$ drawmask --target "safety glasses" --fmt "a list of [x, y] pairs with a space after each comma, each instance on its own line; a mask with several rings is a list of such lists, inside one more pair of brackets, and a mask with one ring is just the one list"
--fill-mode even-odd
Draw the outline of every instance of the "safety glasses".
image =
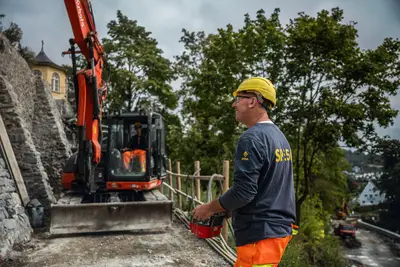
[[254, 97], [257, 98], [257, 95], [255, 94], [252, 95], [254, 96], [243, 95], [239, 95], [235, 97], [235, 102], [238, 103], [241, 99], [245, 98], [250, 99]]
[[248, 98], [253, 98], [249, 96], [237, 96], [235, 97], [235, 101], [236, 103], [240, 102], [241, 99]]

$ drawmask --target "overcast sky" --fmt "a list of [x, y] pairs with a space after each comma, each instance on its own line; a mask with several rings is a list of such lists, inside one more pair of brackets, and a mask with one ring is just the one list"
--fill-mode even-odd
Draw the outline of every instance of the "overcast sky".
[[[116, 18], [116, 13], [119, 8], [129, 18], [138, 20], [139, 24], [146, 27], [158, 41], [161, 48], [169, 58], [180, 53], [182, 46], [178, 42], [183, 28], [193, 31], [203, 30], [207, 33], [214, 32], [217, 28], [224, 27], [230, 22], [235, 28], [242, 26], [244, 13], [248, 13], [254, 17], [257, 10], [263, 8], [268, 15], [278, 6], [281, 10], [281, 21], [284, 25], [299, 12], [305, 12], [313, 16], [322, 9], [330, 9], [338, 6], [344, 10], [345, 21], [358, 21], [359, 41], [360, 47], [365, 49], [374, 48], [381, 43], [385, 37], [391, 37], [400, 38], [400, 0], [247, 0], [124, 0], [92, 0], [97, 29], [101, 38], [107, 35], [106, 25], [109, 21]], [[69, 57], [61, 57], [61, 51], [68, 49], [68, 40], [72, 35], [71, 27], [67, 15], [63, 0], [0, 0], [0, 13], [6, 14], [5, 25], [14, 20], [24, 31], [23, 44], [28, 46], [36, 52], [40, 52], [41, 40], [44, 40], [46, 53], [54, 62], [70, 64]], [[394, 129], [390, 129], [390, 133], [400, 138], [400, 118], [398, 118]], [[400, 108], [400, 95], [392, 101], [395, 107]]]

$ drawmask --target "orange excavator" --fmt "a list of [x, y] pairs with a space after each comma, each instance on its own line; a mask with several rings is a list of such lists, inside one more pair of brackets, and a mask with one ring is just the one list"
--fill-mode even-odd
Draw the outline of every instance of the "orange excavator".
[[347, 202], [346, 200], [343, 200], [341, 205], [339, 209], [337, 209], [336, 215], [338, 219], [342, 219], [345, 220], [350, 213], [350, 211], [348, 207]]
[[[62, 54], [71, 56], [77, 115], [76, 122], [78, 141], [77, 151], [68, 159], [63, 170], [62, 183], [64, 193], [57, 203], [51, 206], [51, 215], [50, 234], [63, 234], [117, 231], [128, 231], [164, 228], [170, 226], [172, 219], [172, 202], [157, 190], [167, 176], [166, 169], [167, 158], [165, 144], [165, 126], [163, 116], [151, 110], [139, 110], [123, 113], [103, 114], [102, 109], [107, 96], [107, 86], [103, 79], [104, 51], [98, 37], [91, 2], [87, 0], [64, 0], [74, 37], [69, 40], [70, 48]], [[87, 67], [81, 70], [77, 69], [77, 54], [82, 54], [87, 63]]]

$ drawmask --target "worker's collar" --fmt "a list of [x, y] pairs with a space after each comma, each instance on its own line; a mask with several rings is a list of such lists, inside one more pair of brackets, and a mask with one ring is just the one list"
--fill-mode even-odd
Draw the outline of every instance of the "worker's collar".
[[274, 124], [271, 120], [267, 120], [265, 121], [261, 121], [257, 123], [265, 123]]

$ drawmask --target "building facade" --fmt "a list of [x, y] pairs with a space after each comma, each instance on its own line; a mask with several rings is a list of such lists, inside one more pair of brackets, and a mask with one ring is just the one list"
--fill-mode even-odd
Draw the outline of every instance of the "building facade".
[[376, 187], [372, 181], [369, 181], [361, 193], [358, 198], [358, 203], [362, 206], [366, 206], [377, 205], [384, 202], [385, 200], [385, 194], [380, 192], [380, 190]]
[[44, 51], [44, 43], [42, 40], [42, 46], [41, 50], [38, 54], [34, 59], [34, 62], [31, 68], [32, 68], [33, 73], [37, 75], [41, 75], [50, 85], [52, 90], [52, 95], [56, 100], [60, 100], [67, 101], [68, 87], [68, 83], [67, 74], [65, 69], [55, 63], [48, 57]]
[[74, 108], [75, 104], [74, 99], [71, 103], [71, 96], [74, 96], [73, 87], [67, 73], [66, 69], [55, 63], [48, 57], [44, 51], [44, 43], [42, 40], [42, 46], [41, 50], [34, 59], [31, 68], [33, 73], [42, 77], [50, 86], [52, 95], [55, 101], [58, 110], [64, 123], [64, 128], [67, 138], [71, 145], [76, 146], [75, 119], [75, 112]]

